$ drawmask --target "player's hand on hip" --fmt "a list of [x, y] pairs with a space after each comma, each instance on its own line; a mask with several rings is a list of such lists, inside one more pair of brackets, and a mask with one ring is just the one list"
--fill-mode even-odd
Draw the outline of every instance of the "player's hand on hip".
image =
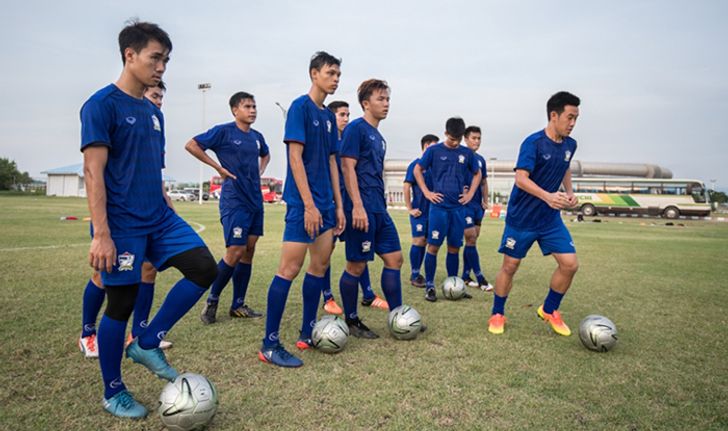
[[425, 196], [430, 202], [435, 203], [441, 203], [443, 200], [443, 195], [440, 193], [433, 192], [429, 192], [425, 194]]
[[363, 206], [355, 206], [352, 211], [352, 222], [354, 229], [361, 230], [367, 232], [369, 225], [368, 218], [365, 210]]
[[227, 170], [225, 168], [221, 167], [220, 170], [218, 170], [219, 175], [222, 177], [223, 181], [227, 179], [228, 178], [235, 180], [237, 179], [237, 177]]
[[469, 193], [464, 193], [466, 194], [461, 194], [458, 201], [461, 205], [465, 205], [471, 201], [473, 196], [473, 195]]
[[318, 235], [320, 230], [323, 226], [323, 222], [321, 214], [317, 207], [314, 206], [305, 208], [304, 217], [304, 226], [306, 231], [310, 238], [314, 238]]
[[109, 274], [112, 270], [116, 259], [116, 251], [115, 244], [109, 235], [101, 235], [99, 236], [94, 236], [92, 240], [89, 252], [89, 265], [97, 271], [105, 271]]
[[346, 220], [343, 209], [339, 208], [336, 211], [336, 213], [337, 225], [333, 233], [337, 236], [341, 234], [345, 229], [346, 225]]
[[408, 211], [411, 216], [416, 218], [422, 215], [422, 211], [416, 208], [414, 208]]

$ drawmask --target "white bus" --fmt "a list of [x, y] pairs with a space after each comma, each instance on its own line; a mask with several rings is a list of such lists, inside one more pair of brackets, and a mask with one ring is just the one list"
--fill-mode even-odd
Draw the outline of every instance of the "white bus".
[[687, 216], [709, 216], [711, 209], [708, 194], [702, 181], [685, 179], [638, 179], [600, 178], [572, 178], [575, 195], [579, 198], [577, 207], [584, 216], [593, 216], [599, 214], [618, 214], [623, 213], [646, 214], [654, 216], [662, 216], [669, 219], [674, 219], [682, 215]]

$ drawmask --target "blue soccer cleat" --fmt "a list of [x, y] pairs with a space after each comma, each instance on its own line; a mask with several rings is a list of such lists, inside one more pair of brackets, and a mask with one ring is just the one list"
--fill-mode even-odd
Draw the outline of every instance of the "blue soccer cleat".
[[130, 392], [123, 390], [109, 399], [104, 399], [103, 402], [104, 409], [109, 413], [115, 416], [125, 418], [140, 419], [146, 417], [148, 413], [148, 410], [134, 399]]
[[160, 348], [144, 349], [139, 346], [138, 339], [134, 339], [130, 345], [126, 348], [126, 355], [133, 360], [133, 362], [142, 364], [158, 377], [172, 382], [179, 374], [167, 361], [163, 352]]
[[303, 361], [289, 353], [281, 344], [277, 344], [276, 346], [270, 347], [263, 346], [258, 354], [259, 359], [263, 362], [287, 368], [295, 368], [303, 365]]

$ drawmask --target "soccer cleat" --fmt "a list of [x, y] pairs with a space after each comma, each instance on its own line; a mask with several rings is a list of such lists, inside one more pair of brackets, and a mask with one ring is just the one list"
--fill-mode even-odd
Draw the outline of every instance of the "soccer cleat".
[[480, 289], [485, 292], [491, 292], [494, 290], [494, 286], [488, 282], [486, 280], [485, 283], [483, 283], [479, 284]]
[[358, 317], [353, 319], [347, 318], [346, 322], [349, 328], [350, 334], [358, 338], [373, 339], [379, 338], [379, 335], [371, 331]]
[[126, 349], [132, 342], [134, 339], [134, 338], [130, 332], [127, 336], [126, 340], [124, 344], [124, 348]]
[[463, 293], [463, 298], [466, 299], [472, 299], [473, 297], [473, 296], [466, 292]]
[[98, 352], [96, 338], [96, 334], [92, 334], [86, 337], [80, 337], [78, 343], [79, 348], [86, 358], [98, 358]]
[[125, 418], [140, 419], [146, 417], [149, 411], [141, 404], [135, 400], [130, 392], [124, 390], [107, 399], [103, 399], [103, 406], [106, 411], [112, 415]]
[[384, 310], [389, 310], [389, 306], [387, 301], [382, 299], [376, 294], [375, 297], [368, 300], [364, 298], [361, 302], [362, 305], [374, 308], [378, 308]]
[[420, 274], [419, 274], [415, 277], [410, 279], [412, 286], [419, 288], [424, 288], [426, 284], [425, 278]]
[[[159, 348], [163, 350], [166, 350], [172, 347], [173, 347], [173, 343], [169, 341], [163, 340], [161, 342], [160, 340]], [[131, 333], [129, 333], [125, 342], [124, 348], [125, 346], [125, 348], [129, 346], [132, 342], [134, 338]]]
[[432, 287], [426, 289], [425, 299], [428, 301], [432, 302], [436, 302], [437, 300], [436, 292], [434, 287]]
[[262, 317], [262, 313], [257, 312], [245, 304], [235, 309], [231, 309], [229, 313], [231, 317], [236, 318], [258, 318]]
[[298, 349], [302, 351], [310, 349], [314, 347], [313, 342], [311, 338], [307, 338], [305, 339], [301, 339], [297, 340], [296, 344], [295, 344]]
[[265, 347], [264, 345], [258, 353], [258, 358], [263, 362], [286, 368], [295, 368], [303, 365], [303, 361], [286, 351], [282, 344], [279, 343], [272, 347]]
[[340, 306], [336, 303], [334, 299], [332, 298], [325, 302], [323, 306], [324, 311], [326, 311], [326, 313], [334, 315], [338, 315], [343, 314], [343, 311]]
[[463, 277], [463, 280], [466, 286], [471, 287], [478, 287], [478, 282], [474, 280], [468, 275], [467, 277]]
[[206, 302], [204, 307], [200, 316], [202, 322], [206, 324], [212, 324], [216, 322], [216, 315], [218, 304], [218, 302]]
[[553, 331], [560, 335], [565, 336], [570, 336], [571, 332], [570, 328], [564, 323], [558, 310], [554, 310], [552, 314], [545, 313], [543, 310], [543, 305], [540, 305], [537, 310], [537, 314], [540, 318], [549, 323]]
[[167, 361], [163, 352], [160, 348], [144, 349], [139, 346], [139, 342], [136, 337], [126, 349], [126, 355], [133, 360], [133, 362], [142, 364], [158, 377], [172, 382], [179, 374]]
[[493, 334], [503, 334], [504, 330], [506, 319], [504, 315], [497, 313], [499, 314], [494, 314], [490, 317], [488, 331]]

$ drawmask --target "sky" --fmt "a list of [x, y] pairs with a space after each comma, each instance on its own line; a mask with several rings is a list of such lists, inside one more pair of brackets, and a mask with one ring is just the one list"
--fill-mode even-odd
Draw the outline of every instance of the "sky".
[[[34, 0], [4, 4], [0, 43], [4, 56], [0, 82], [0, 156], [15, 160], [19, 169], [39, 178], [41, 171], [81, 162], [79, 108], [92, 93], [117, 79], [122, 67], [116, 36], [131, 17], [160, 24], [169, 34], [174, 46], [164, 79], [168, 87], [164, 108], [167, 136], [166, 173], [181, 182], [199, 179], [199, 163], [182, 148], [190, 138], [216, 124], [232, 121], [227, 101], [236, 90], [255, 94], [259, 116], [253, 127], [264, 134], [272, 153], [267, 175], [283, 178], [286, 170], [282, 112], [275, 103], [285, 106], [309, 90], [308, 63], [313, 52], [323, 49], [343, 59], [340, 89], [326, 101], [347, 100], [352, 106], [352, 119], [362, 115], [356, 101], [356, 87], [367, 78], [385, 79], [392, 88], [389, 117], [379, 126], [388, 143], [387, 158], [411, 159], [419, 155], [419, 138], [428, 132], [442, 136], [446, 119], [456, 115], [483, 129], [481, 155], [514, 161], [523, 138], [546, 125], [545, 101], [556, 91], [567, 90], [581, 97], [580, 117], [572, 135], [579, 144], [575, 159], [594, 162], [654, 163], [672, 170], [675, 178], [695, 178], [728, 190], [728, 145], [720, 141], [728, 134], [728, 1], [645, 1], [585, 2], [560, 0], [486, 1], [369, 1], [365, 2], [285, 1], [150, 2], [138, 0], [42, 2]], [[203, 125], [203, 97], [196, 85], [210, 82], [213, 88], [206, 94]], [[215, 172], [206, 166], [202, 175], [208, 180]]]

